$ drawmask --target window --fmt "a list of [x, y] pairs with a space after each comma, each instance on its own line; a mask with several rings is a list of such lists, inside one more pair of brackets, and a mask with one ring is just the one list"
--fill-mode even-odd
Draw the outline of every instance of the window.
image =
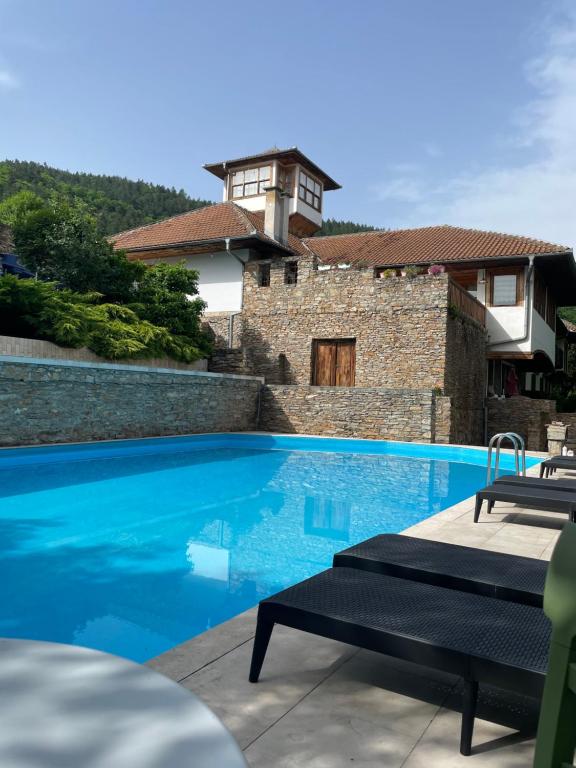
[[270, 264], [261, 264], [258, 268], [258, 283], [259, 287], [270, 287]]
[[297, 284], [298, 272], [298, 263], [294, 261], [292, 262], [286, 262], [284, 269], [284, 283], [287, 285], [293, 285]]
[[266, 188], [270, 186], [271, 174], [271, 166], [263, 166], [256, 168], [243, 170], [232, 173], [232, 197], [237, 198], [246, 197], [265, 193]]
[[492, 274], [491, 283], [491, 306], [514, 306], [520, 303], [520, 298], [518, 294], [519, 272], [511, 273], [496, 273]]
[[321, 185], [317, 181], [307, 174], [301, 171], [300, 170], [299, 179], [299, 198], [320, 212], [321, 206]]

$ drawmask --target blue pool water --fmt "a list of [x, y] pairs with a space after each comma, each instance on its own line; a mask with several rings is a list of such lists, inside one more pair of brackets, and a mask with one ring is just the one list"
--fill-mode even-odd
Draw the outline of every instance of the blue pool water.
[[[218, 435], [1, 451], [0, 461], [0, 636], [35, 638], [83, 645], [119, 654], [138, 661], [146, 660], [255, 605], [259, 600], [330, 565], [333, 553], [379, 532], [397, 532], [471, 495], [485, 482], [485, 451], [410, 444], [246, 435]], [[512, 469], [509, 456], [504, 458], [504, 469]]]

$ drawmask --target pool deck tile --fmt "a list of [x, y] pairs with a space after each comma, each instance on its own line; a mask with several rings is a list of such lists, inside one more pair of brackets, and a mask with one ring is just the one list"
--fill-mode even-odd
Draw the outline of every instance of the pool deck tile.
[[[247, 679], [257, 609], [253, 609], [150, 661], [149, 665], [195, 692], [218, 714], [237, 739], [251, 768], [382, 768], [518, 768], [531, 765], [538, 710], [537, 702], [500, 691], [481, 690], [479, 713], [475, 726], [473, 755], [467, 759], [459, 754], [460, 698], [457, 678], [283, 627], [275, 628], [260, 682], [253, 686]], [[467, 499], [406, 530], [405, 534], [549, 560], [566, 516], [524, 510], [518, 506], [498, 504], [490, 516], [484, 511], [478, 524], [473, 524], [473, 499]]]

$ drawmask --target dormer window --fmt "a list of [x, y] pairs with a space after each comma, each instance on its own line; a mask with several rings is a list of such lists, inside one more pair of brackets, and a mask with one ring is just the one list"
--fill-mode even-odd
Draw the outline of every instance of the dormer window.
[[299, 198], [317, 211], [321, 211], [321, 184], [306, 173], [300, 170], [299, 177]]
[[265, 194], [266, 188], [270, 186], [271, 174], [271, 165], [233, 172], [231, 181], [233, 198], [240, 198]]

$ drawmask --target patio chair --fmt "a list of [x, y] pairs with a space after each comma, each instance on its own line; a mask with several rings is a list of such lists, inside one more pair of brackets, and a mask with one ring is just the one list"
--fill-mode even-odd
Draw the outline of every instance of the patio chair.
[[353, 568], [499, 598], [504, 600], [542, 607], [547, 565], [547, 561], [436, 541], [395, 534], [380, 534], [333, 555], [333, 566]]
[[546, 582], [544, 600], [544, 611], [551, 621], [552, 629], [548, 668], [540, 714], [534, 762], [534, 768], [562, 768], [572, 766], [576, 747], [576, 532], [576, 525], [568, 523], [564, 528], [552, 556]]
[[565, 456], [560, 455], [549, 458], [540, 464], [540, 478], [545, 476], [546, 478], [555, 473], [557, 469], [571, 470], [576, 471], [576, 456]]
[[274, 625], [280, 624], [459, 676], [464, 682], [463, 705], [460, 739], [460, 753], [470, 755], [479, 684], [487, 684], [535, 697], [540, 697], [544, 684], [550, 629], [549, 622], [540, 608], [447, 588], [346, 567], [330, 569], [262, 601], [259, 606], [249, 679], [253, 684], [258, 681]]
[[474, 514], [474, 522], [477, 523], [480, 515], [482, 505], [484, 501], [488, 502], [488, 513], [490, 513], [496, 501], [513, 503], [528, 507], [533, 507], [539, 510], [549, 511], [567, 514], [571, 522], [576, 522], [576, 493], [571, 493], [564, 490], [558, 490], [552, 486], [543, 488], [532, 486], [524, 488], [515, 483], [497, 482], [482, 489], [476, 493], [476, 502]]

